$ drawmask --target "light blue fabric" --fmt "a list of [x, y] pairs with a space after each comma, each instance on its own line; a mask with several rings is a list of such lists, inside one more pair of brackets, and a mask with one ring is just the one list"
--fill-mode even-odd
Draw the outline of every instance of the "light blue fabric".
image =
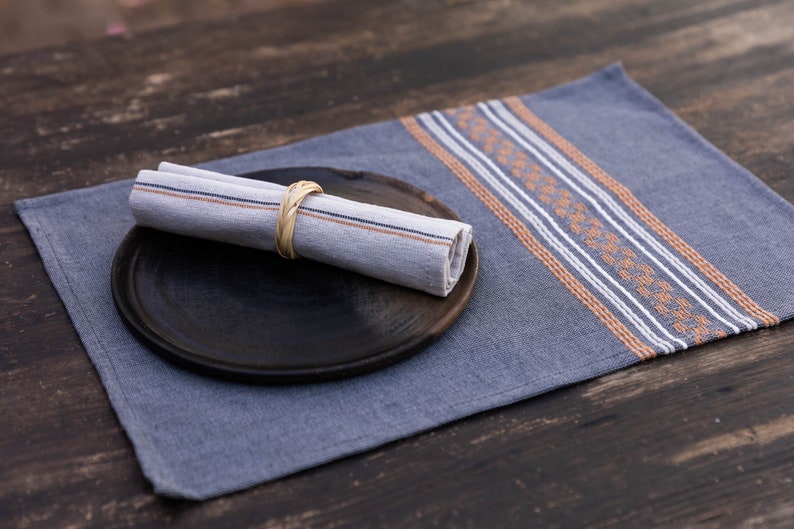
[[[240, 489], [371, 448], [488, 409], [498, 407], [636, 363], [640, 359], [522, 245], [513, 233], [438, 159], [427, 151], [398, 120], [347, 130], [284, 147], [207, 163], [201, 167], [232, 174], [274, 167], [312, 165], [372, 171], [401, 178], [435, 195], [472, 226], [480, 254], [480, 274], [473, 298], [461, 317], [446, 333], [417, 356], [383, 371], [339, 382], [279, 387], [245, 385], [203, 377], [170, 365], [133, 339], [115, 312], [110, 290], [110, 266], [116, 247], [133, 223], [127, 204], [131, 180], [19, 201], [15, 205], [35, 242], [44, 263], [101, 378], [144, 471], [157, 493], [170, 496], [202, 499]], [[525, 104], [637, 196], [650, 210], [765, 309], [783, 320], [794, 315], [794, 208], [680, 122], [615, 65], [577, 82], [522, 98]], [[611, 309], [608, 298], [596, 293], [596, 297]], [[619, 313], [616, 318], [627, 326], [631, 323]]]

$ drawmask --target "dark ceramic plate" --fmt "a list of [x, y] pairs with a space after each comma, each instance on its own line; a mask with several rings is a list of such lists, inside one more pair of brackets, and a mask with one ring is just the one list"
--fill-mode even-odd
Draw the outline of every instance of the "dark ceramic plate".
[[[312, 382], [346, 377], [386, 367], [419, 351], [452, 324], [470, 299], [477, 275], [478, 257], [474, 244], [470, 249], [463, 277], [447, 298], [438, 297], [304, 259], [292, 261], [280, 258], [277, 254], [135, 227], [130, 231], [116, 252], [112, 272], [112, 291], [118, 311], [130, 329], [161, 356], [184, 367], [210, 375], [251, 382], [277, 383]], [[448, 207], [415, 187], [389, 177], [363, 172], [349, 172], [323, 168], [292, 168], [261, 171], [241, 176], [285, 184], [304, 178], [318, 182], [327, 193], [435, 217], [458, 219]]]

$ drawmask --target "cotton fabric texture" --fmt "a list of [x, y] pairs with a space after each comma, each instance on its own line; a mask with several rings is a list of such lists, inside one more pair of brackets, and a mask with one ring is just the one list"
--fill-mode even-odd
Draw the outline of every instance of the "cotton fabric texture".
[[278, 387], [246, 385], [203, 377], [171, 365], [134, 340], [117, 315], [110, 295], [110, 266], [116, 247], [133, 224], [127, 203], [133, 181], [129, 180], [17, 202], [18, 210], [106, 388], [112, 404], [132, 442], [144, 472], [160, 495], [202, 499], [244, 488], [392, 441], [454, 420], [702, 343], [777, 323], [794, 314], [794, 208], [691, 130], [614, 64], [584, 79], [532, 95], [497, 100], [347, 130], [290, 145], [203, 164], [201, 168], [229, 174], [296, 165], [371, 171], [403, 179], [439, 198], [475, 229], [480, 259], [480, 275], [470, 304], [451, 328], [417, 356], [388, 369], [339, 382]]
[[[457, 283], [463, 271], [472, 236], [471, 225], [451, 220], [432, 218], [389, 208], [370, 205], [325, 194], [311, 194], [301, 202], [295, 214], [295, 229], [291, 244], [300, 256], [443, 297], [447, 296]], [[280, 204], [286, 190], [285, 186], [163, 162], [156, 171], [141, 170], [133, 186], [129, 201], [133, 216], [139, 225], [179, 234], [276, 252], [275, 236]]]

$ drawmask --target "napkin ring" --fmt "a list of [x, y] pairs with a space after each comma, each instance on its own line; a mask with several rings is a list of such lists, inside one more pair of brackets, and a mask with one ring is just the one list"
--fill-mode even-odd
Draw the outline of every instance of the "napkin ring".
[[315, 192], [323, 193], [321, 186], [313, 181], [302, 180], [289, 185], [286, 189], [281, 200], [276, 224], [275, 237], [276, 250], [280, 256], [289, 259], [296, 259], [300, 257], [295, 251], [293, 247], [293, 235], [299, 206], [308, 195]]

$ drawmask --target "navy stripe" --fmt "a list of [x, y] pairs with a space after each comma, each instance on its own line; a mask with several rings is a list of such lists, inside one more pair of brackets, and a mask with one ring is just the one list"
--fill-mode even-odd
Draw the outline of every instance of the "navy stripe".
[[[327, 216], [373, 226], [412, 234], [440, 240], [453, 242], [453, 238], [409, 228], [379, 222], [370, 220], [304, 206], [300, 206], [299, 209]], [[215, 198], [235, 201], [243, 203], [267, 206], [280, 206], [280, 202], [268, 202], [249, 199], [232, 196], [206, 192], [182, 189], [160, 184], [145, 182], [136, 182], [135, 185], [160, 189], [176, 192]]]
[[333, 217], [345, 220], [348, 220], [383, 228], [410, 233], [440, 240], [452, 241], [454, 240], [450, 237], [424, 232], [417, 230], [378, 222], [327, 211], [301, 206], [300, 209]]

